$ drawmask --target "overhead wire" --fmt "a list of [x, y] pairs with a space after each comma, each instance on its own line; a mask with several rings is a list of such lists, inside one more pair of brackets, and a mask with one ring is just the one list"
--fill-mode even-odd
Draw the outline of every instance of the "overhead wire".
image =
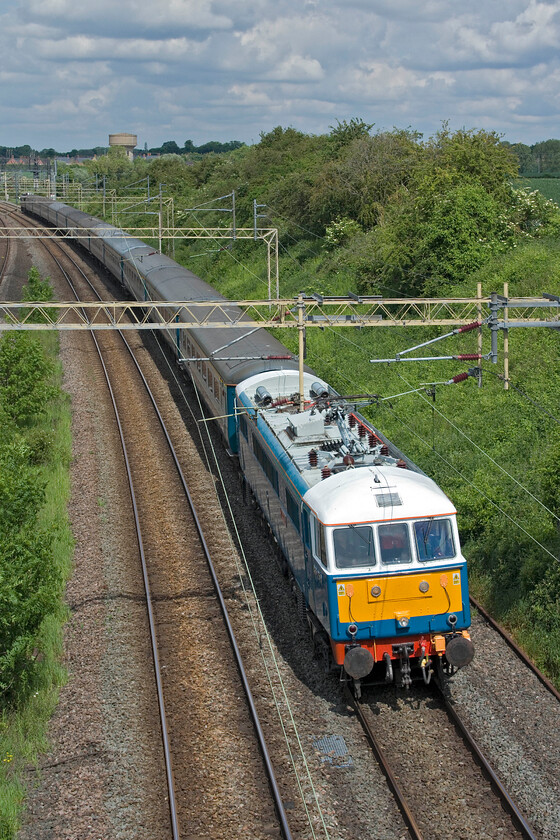
[[[325, 243], [329, 242], [325, 237], [310, 230], [299, 224], [289, 217], [284, 215], [274, 208], [269, 205], [265, 205], [269, 209], [276, 215], [308, 234]], [[380, 283], [376, 280], [378, 288], [393, 292], [397, 297], [410, 298], [414, 298], [416, 295], [410, 295], [386, 285]], [[322, 256], [308, 248], [306, 249], [316, 256]], [[299, 241], [289, 234], [286, 234], [297, 243]], [[339, 256], [335, 253], [335, 262], [339, 261]], [[416, 275], [418, 276], [427, 279], [425, 275]]]
[[[560, 523], [560, 518], [543, 503], [524, 485], [503, 467], [487, 452], [481, 447], [450, 419], [447, 417], [432, 403], [421, 393], [419, 393], [420, 398], [430, 406], [434, 412], [444, 419], [449, 425], [463, 437], [478, 451], [521, 489], [526, 493], [539, 505], [556, 520]], [[412, 387], [411, 383], [397, 371], [398, 377], [410, 387]]]
[[[442, 461], [494, 507], [525, 534], [534, 543], [557, 562], [560, 562], [559, 558], [548, 549], [538, 540], [533, 536], [516, 520], [459, 470], [440, 452], [407, 423], [399, 417], [389, 403], [383, 403], [384, 407], [388, 409], [403, 426], [439, 457]], [[487, 453], [483, 450], [442, 413], [436, 409], [443, 419], [458, 431], [484, 455], [490, 459], [501, 471], [515, 482], [521, 489], [527, 493], [556, 520], [560, 522], [560, 518], [538, 499], [523, 485], [519, 482], [504, 469]], [[355, 342], [338, 333], [334, 328], [328, 327], [340, 338], [356, 347], [361, 353], [366, 352]], [[412, 386], [403, 375], [396, 373], [407, 385]], [[436, 408], [423, 396], [422, 399], [432, 408]], [[339, 374], [351, 384], [354, 383], [344, 375]], [[415, 393], [419, 392], [414, 388]]]
[[[224, 248], [226, 249], [221, 249], [230, 256], [232, 260], [240, 266], [259, 282], [266, 286], [267, 285], [267, 281], [260, 277], [241, 261], [236, 258], [233, 253], [230, 249]], [[196, 220], [203, 227], [207, 227], [201, 223], [200, 219], [193, 212], [193, 215]], [[212, 240], [218, 244], [220, 240], [215, 237], [208, 237]]]
[[432, 444], [420, 435], [389, 406], [387, 406], [388, 410], [392, 413], [399, 422], [407, 428], [409, 432], [417, 438], [427, 447], [432, 451], [452, 470], [464, 481], [526, 535], [535, 544], [558, 563], [560, 563], [560, 559], [548, 549], [538, 540], [533, 536], [517, 521], [473, 482], [468, 478], [458, 469], [440, 452], [433, 448]]
[[[524, 485], [503, 467], [487, 452], [481, 447], [451, 420], [447, 417], [428, 400], [423, 394], [424, 388], [414, 388], [412, 384], [403, 375], [396, 371], [397, 375], [411, 390], [402, 394], [411, 393], [417, 393], [423, 401], [427, 403], [433, 411], [439, 415], [444, 420], [471, 444], [476, 449], [485, 457], [489, 459], [500, 471], [516, 484], [521, 489], [525, 492], [539, 505], [556, 520], [560, 523], [560, 517], [551, 510], [543, 503]], [[366, 352], [359, 345], [343, 336], [340, 336], [357, 348], [362, 352]], [[395, 395], [395, 398], [401, 395]]]
[[[315, 801], [325, 838], [329, 839], [329, 834], [300, 735], [272, 641], [260, 606], [260, 602], [235, 517], [219, 461], [207, 423], [202, 424], [206, 430], [207, 443], [202, 435], [201, 424], [197, 423], [199, 437], [209, 473], [212, 474], [212, 465], [216, 471], [228, 512], [230, 524], [234, 532], [238, 550], [244, 566], [239, 565], [236, 551], [232, 552], [251, 622], [259, 645], [268, 682], [271, 688], [277, 712], [295, 774], [303, 805], [307, 815], [313, 838], [317, 837], [297, 765], [298, 760], [294, 752], [282, 713], [270, 669], [270, 665], [265, 656], [262, 641], [264, 636], [272, 661], [272, 665], [280, 688], [281, 698], [288, 715], [288, 721], [292, 728], [302, 764]], [[161, 344], [158, 336], [153, 334], [164, 360], [181, 394], [184, 403], [192, 418], [197, 421], [192, 407], [177, 376], [175, 367], [170, 365], [168, 357]], [[196, 383], [191, 379], [196, 397], [199, 411], [204, 418], [205, 410]], [[227, 523], [221, 502], [220, 507], [226, 528]], [[249, 583], [249, 590], [244, 581], [245, 575]], [[252, 594], [254, 601], [253, 606], [248, 592]], [[170, 336], [172, 331], [166, 330]]]
[[[524, 390], [509, 379], [509, 387], [516, 391], [540, 411], [552, 419], [556, 424], [560, 425], [560, 418], [557, 417], [527, 394]], [[483, 372], [487, 374], [492, 375], [504, 382], [504, 379], [503, 375], [498, 374], [487, 367], [483, 367]]]

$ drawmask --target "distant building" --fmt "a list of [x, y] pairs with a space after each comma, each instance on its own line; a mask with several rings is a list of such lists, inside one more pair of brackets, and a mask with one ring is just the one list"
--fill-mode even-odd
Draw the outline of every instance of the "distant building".
[[109, 134], [109, 146], [112, 147], [114, 146], [124, 148], [130, 161], [133, 159], [133, 151], [137, 144], [137, 135], [128, 133]]

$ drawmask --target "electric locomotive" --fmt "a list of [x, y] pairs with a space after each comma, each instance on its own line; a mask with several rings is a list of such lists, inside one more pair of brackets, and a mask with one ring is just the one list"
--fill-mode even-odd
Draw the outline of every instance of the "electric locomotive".
[[[475, 651], [468, 633], [470, 618], [466, 561], [461, 552], [454, 506], [440, 488], [312, 370], [304, 368], [304, 395], [299, 395], [298, 363], [284, 346], [263, 329], [243, 324], [244, 314], [238, 309], [238, 328], [207, 327], [162, 332], [181, 366], [188, 371], [211, 413], [217, 418], [228, 451], [238, 454], [244, 481], [249, 485], [277, 541], [302, 614], [310, 626], [317, 652], [327, 668], [337, 667], [359, 695], [363, 682], [397, 682], [407, 688], [415, 676], [429, 683], [433, 672], [451, 671], [469, 664]], [[209, 310], [201, 309], [201, 319], [211, 325], [211, 303], [225, 300], [198, 276], [122, 231], [105, 232], [110, 226], [65, 204], [34, 196], [23, 196], [22, 208], [57, 227], [90, 232], [80, 243], [138, 300], [209, 301]]]
[[407, 459], [375, 428], [311, 372], [304, 375], [307, 407], [299, 411], [298, 375], [291, 371], [259, 373], [236, 386], [239, 435], [239, 455], [242, 469], [278, 541], [312, 629], [316, 649], [325, 662], [340, 666], [359, 694], [362, 681], [397, 681], [407, 688], [415, 675], [429, 682], [434, 669], [462, 667], [472, 660], [474, 649], [468, 633], [470, 618], [466, 561], [460, 551], [455, 508], [440, 488]]

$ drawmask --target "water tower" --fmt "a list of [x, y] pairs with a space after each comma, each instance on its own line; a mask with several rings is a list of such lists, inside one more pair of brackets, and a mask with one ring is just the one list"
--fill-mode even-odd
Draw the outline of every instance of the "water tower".
[[137, 144], [137, 135], [128, 133], [109, 134], [109, 147], [117, 146], [125, 149], [128, 160], [133, 160], [133, 151]]

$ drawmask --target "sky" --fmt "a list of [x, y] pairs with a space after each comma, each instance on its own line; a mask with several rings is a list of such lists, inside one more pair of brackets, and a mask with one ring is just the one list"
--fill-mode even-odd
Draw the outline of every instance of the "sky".
[[151, 0], [99, 0], [88, 4], [72, 0], [2, 0], [0, 11], [0, 145], [30, 145], [37, 149], [52, 147], [59, 151], [107, 145], [109, 133], [137, 133], [139, 148], [158, 146], [170, 139], [181, 145], [190, 138], [197, 146], [210, 140], [258, 142], [261, 133], [280, 125], [312, 134], [326, 133], [339, 122], [356, 117], [374, 125], [373, 132], [409, 127], [431, 137], [446, 120], [452, 130], [463, 128], [495, 131], [511, 142], [533, 143], [560, 136], [560, 0]]

